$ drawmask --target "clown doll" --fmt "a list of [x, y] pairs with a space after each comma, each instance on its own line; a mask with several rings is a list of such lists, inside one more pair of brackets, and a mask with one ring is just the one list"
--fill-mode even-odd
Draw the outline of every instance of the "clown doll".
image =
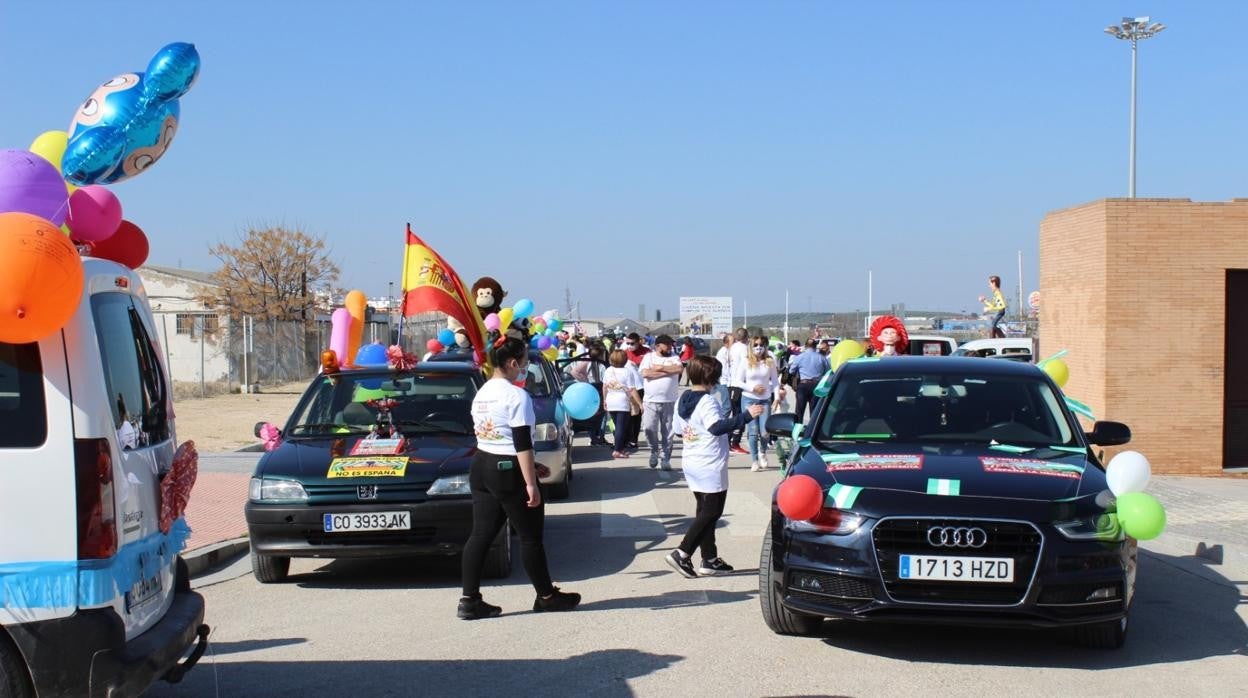
[[890, 315], [879, 316], [872, 324], [869, 333], [869, 340], [877, 356], [896, 356], [906, 354], [908, 349], [908, 334], [900, 318]]

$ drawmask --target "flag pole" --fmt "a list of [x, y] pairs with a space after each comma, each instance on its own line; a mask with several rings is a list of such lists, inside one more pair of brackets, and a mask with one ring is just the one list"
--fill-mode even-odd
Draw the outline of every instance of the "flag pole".
[[406, 225], [406, 230], [404, 242], [402, 274], [400, 284], [400, 292], [401, 296], [398, 329], [397, 345], [405, 349], [404, 342], [404, 328], [406, 313], [406, 308], [407, 288], [406, 290], [408, 257], [407, 250], [408, 235], [411, 235], [410, 221]]

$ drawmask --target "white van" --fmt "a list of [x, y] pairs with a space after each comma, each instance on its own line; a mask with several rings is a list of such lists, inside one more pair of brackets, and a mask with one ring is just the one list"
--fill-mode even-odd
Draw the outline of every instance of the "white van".
[[908, 353], [912, 355], [929, 356], [948, 356], [954, 354], [958, 347], [956, 340], [950, 337], [933, 335], [920, 335], [908, 335]]
[[[137, 695], [158, 679], [177, 681], [199, 659], [207, 645], [203, 598], [190, 590], [186, 566], [177, 553], [190, 530], [178, 526], [166, 535], [159, 530], [160, 480], [170, 469], [175, 447], [169, 380], [149, 304], [139, 277], [123, 266], [104, 260], [84, 259], [85, 285], [78, 309], [63, 330], [39, 342], [19, 345], [0, 343], [0, 558], [0, 697]], [[182, 664], [178, 662], [193, 644], [194, 649]]]
[[1005, 338], [977, 339], [965, 343], [958, 347], [955, 356], [988, 357], [1007, 356], [1021, 360], [1025, 354], [1026, 360], [1031, 360], [1034, 354], [1034, 340], [1029, 337], [1009, 337]]

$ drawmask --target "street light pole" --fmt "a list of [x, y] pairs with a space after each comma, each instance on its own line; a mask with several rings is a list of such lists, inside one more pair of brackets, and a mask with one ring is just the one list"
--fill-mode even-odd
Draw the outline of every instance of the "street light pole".
[[1137, 61], [1138, 41], [1151, 38], [1165, 29], [1165, 25], [1160, 23], [1149, 24], [1151, 18], [1145, 17], [1123, 18], [1120, 25], [1110, 25], [1104, 31], [1117, 39], [1131, 41], [1131, 95], [1129, 141], [1129, 177], [1128, 198], [1136, 198], [1136, 149], [1137, 95]]

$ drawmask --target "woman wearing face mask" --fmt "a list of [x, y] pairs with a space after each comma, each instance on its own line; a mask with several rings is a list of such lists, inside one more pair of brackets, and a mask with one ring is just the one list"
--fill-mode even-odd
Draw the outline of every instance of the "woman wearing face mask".
[[766, 458], [767, 438], [765, 434], [765, 423], [770, 414], [770, 410], [774, 395], [778, 394], [780, 399], [784, 398], [784, 388], [779, 385], [776, 363], [768, 351], [766, 338], [760, 336], [753, 338], [747, 357], [742, 402], [743, 411], [753, 405], [760, 405], [763, 409], [761, 416], [750, 420], [747, 424], [746, 429], [752, 463], [751, 471], [767, 470], [768, 464]]
[[537, 594], [533, 606], [534, 612], [574, 610], [580, 600], [580, 594], [561, 592], [551, 581], [543, 543], [544, 509], [535, 465], [532, 435], [535, 417], [529, 393], [514, 384], [528, 373], [528, 348], [526, 342], [492, 333], [490, 339], [493, 376], [477, 392], [471, 407], [478, 450], [471, 463], [469, 477], [473, 507], [473, 527], [462, 557], [463, 594], [456, 613], [460, 619], [469, 620], [498, 616], [502, 608], [484, 602], [480, 593], [480, 579], [489, 547], [505, 523], [509, 521], [519, 535], [524, 569]]

